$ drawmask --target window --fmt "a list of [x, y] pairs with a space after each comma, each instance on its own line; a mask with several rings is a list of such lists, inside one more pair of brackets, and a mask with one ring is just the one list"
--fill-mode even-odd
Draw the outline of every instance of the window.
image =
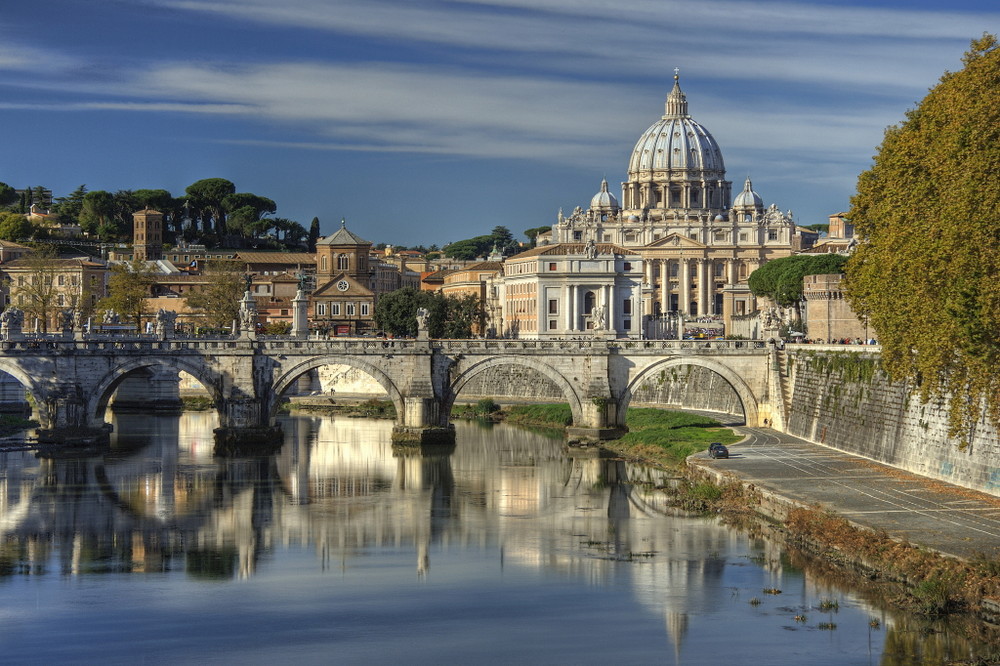
[[624, 262], [623, 266], [623, 270], [627, 272], [632, 270], [632, 266], [631, 262]]
[[548, 270], [551, 271], [556, 271], [557, 269], [557, 263], [555, 262], [550, 262], [548, 265]]
[[341, 308], [340, 304], [336, 303], [332, 303], [330, 306], [330, 310], [331, 316], [339, 316], [341, 313]]
[[353, 316], [356, 314], [355, 309], [355, 304], [353, 303], [349, 303], [347, 304], [346, 305], [346, 315], [349, 316]]
[[596, 298], [594, 292], [586, 292], [584, 299], [584, 315], [591, 315], [595, 306]]
[[65, 275], [60, 274], [58, 277], [58, 286], [65, 286]]
[[549, 330], [556, 330], [557, 328], [557, 320], [553, 319], [549, 319], [551, 320], [548, 320], [548, 326]]
[[281, 309], [280, 312], [280, 316], [288, 316], [289, 314], [289, 310], [285, 309]]
[[717, 241], [725, 241], [726, 239], [726, 235], [727, 235], [725, 231], [716, 231], [714, 235], [714, 239]]
[[778, 238], [778, 234], [776, 230], [769, 230], [768, 233], [768, 240], [771, 241], [776, 241]]
[[366, 303], [362, 303], [360, 306], [360, 314], [363, 316], [368, 316], [370, 313], [370, 304]]
[[583, 239], [582, 238], [582, 232], [580, 231], [574, 231], [573, 236], [574, 240], [578, 241]]
[[627, 331], [631, 330], [631, 320], [629, 319], [624, 319], [623, 322], [623, 329]]
[[337, 270], [349, 270], [349, 256], [346, 254], [340, 254], [337, 258]]
[[623, 309], [622, 311], [624, 315], [632, 315], [632, 299], [625, 299], [623, 302]]
[[748, 235], [746, 232], [742, 232], [739, 234], [739, 238], [741, 242], [746, 242], [748, 239]]
[[59, 294], [57, 298], [57, 302], [58, 306], [64, 306], [65, 304], [65, 298], [63, 294]]
[[558, 299], [548, 299], [548, 314], [558, 314]]
[[316, 314], [319, 318], [326, 315], [326, 304], [322, 303], [316, 303]]

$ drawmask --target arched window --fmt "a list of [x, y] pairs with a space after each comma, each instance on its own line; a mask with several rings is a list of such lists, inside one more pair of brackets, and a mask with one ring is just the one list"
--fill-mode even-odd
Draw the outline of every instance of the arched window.
[[327, 261], [327, 255], [326, 257], [325, 255], [321, 257], [321, 271], [326, 272], [328, 268]]
[[591, 315], [593, 311], [595, 305], [596, 299], [594, 292], [587, 291], [585, 295], [584, 300], [584, 315]]
[[349, 256], [346, 254], [340, 254], [337, 258], [337, 270], [349, 270]]

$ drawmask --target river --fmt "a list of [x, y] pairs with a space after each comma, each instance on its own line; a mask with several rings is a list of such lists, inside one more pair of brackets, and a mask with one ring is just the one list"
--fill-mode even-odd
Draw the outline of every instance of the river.
[[984, 648], [961, 638], [956, 628], [907, 616], [868, 598], [762, 536], [749, 534], [714, 518], [671, 510], [661, 490], [673, 480], [662, 472], [616, 460], [568, 452], [559, 438], [501, 424], [458, 423], [455, 448], [418, 453], [393, 451], [390, 422], [337, 416], [282, 418], [286, 439], [279, 453], [269, 457], [216, 459], [212, 450], [213, 415], [191, 411], [181, 416], [118, 415], [112, 449], [100, 455], [41, 458], [28, 449], [0, 452], [0, 659], [8, 663], [197, 664], [399, 664], [482, 663], [511, 664], [935, 664], [972, 656]]

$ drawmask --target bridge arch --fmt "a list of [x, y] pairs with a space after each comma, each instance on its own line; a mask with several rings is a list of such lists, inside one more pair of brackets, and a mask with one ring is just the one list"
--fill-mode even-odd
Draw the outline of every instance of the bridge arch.
[[373, 378], [386, 391], [396, 410], [397, 418], [397, 423], [401, 423], [404, 413], [404, 405], [401, 392], [389, 376], [377, 366], [366, 360], [345, 355], [324, 355], [299, 362], [285, 370], [274, 382], [267, 410], [268, 416], [273, 416], [278, 406], [278, 398], [302, 375], [314, 369], [327, 365], [345, 365], [364, 372]]
[[30, 395], [39, 413], [40, 422], [44, 424], [49, 422], [49, 415], [47, 410], [45, 397], [46, 393], [43, 388], [36, 381], [41, 378], [24, 371], [20, 364], [13, 360], [8, 358], [0, 358], [0, 371], [4, 372], [10, 375], [19, 382]]
[[457, 397], [463, 388], [478, 375], [492, 368], [505, 365], [525, 367], [536, 371], [556, 384], [570, 405], [574, 424], [580, 424], [585, 421], [580, 398], [574, 388], [561, 373], [547, 364], [529, 356], [497, 356], [478, 361], [463, 369], [449, 382], [447, 394], [443, 397], [441, 417], [444, 422], [450, 418], [452, 408]]
[[188, 373], [201, 383], [210, 394], [217, 411], [222, 412], [223, 397], [217, 390], [219, 375], [210, 371], [204, 364], [193, 364], [183, 358], [155, 357], [151, 358], [133, 359], [116, 366], [95, 385], [93, 393], [88, 399], [87, 412], [93, 419], [101, 419], [106, 411], [108, 403], [114, 391], [131, 373], [142, 369], [162, 367], [172, 371]]
[[624, 422], [624, 416], [636, 389], [651, 376], [667, 369], [682, 366], [696, 366], [704, 368], [718, 375], [732, 387], [743, 406], [746, 424], [756, 424], [758, 420], [759, 410], [758, 400], [750, 386], [740, 375], [725, 364], [701, 356], [674, 356], [653, 363], [639, 372], [629, 383], [618, 399], [617, 406], [620, 417]]

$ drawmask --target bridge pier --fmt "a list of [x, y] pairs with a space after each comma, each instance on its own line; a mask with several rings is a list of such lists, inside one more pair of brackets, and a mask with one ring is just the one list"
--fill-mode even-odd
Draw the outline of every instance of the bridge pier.
[[277, 450], [283, 442], [283, 432], [281, 426], [271, 424], [261, 398], [228, 398], [220, 411], [221, 426], [213, 431], [215, 438], [215, 452], [218, 456], [238, 453]]
[[53, 385], [47, 393], [43, 401], [44, 409], [39, 410], [40, 428], [36, 431], [39, 443], [86, 446], [109, 444], [112, 425], [89, 418], [81, 388], [74, 384], [66, 382]]
[[440, 425], [440, 405], [434, 397], [414, 396], [403, 396], [403, 412], [399, 423], [393, 428], [392, 437], [393, 444], [406, 445], [422, 445], [455, 444], [455, 433], [454, 428], [451, 424]]
[[566, 430], [567, 442], [572, 445], [586, 445], [619, 438], [627, 432], [627, 428], [622, 424], [618, 424], [618, 415], [615, 401], [609, 397], [594, 397], [581, 403], [581, 409], [583, 417], [580, 424], [575, 424]]

